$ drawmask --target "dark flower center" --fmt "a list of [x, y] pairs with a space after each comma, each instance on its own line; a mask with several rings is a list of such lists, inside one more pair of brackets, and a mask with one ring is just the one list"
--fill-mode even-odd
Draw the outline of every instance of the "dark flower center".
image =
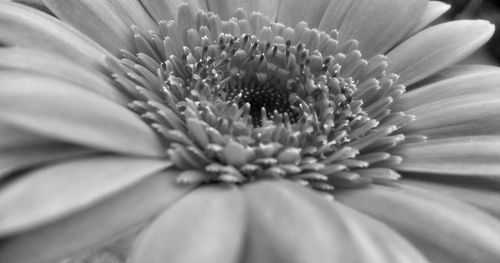
[[389, 110], [391, 103], [404, 92], [404, 86], [397, 84], [397, 75], [385, 73], [387, 64], [383, 56], [376, 56], [368, 60], [363, 59], [354, 40], [341, 44], [336, 40], [338, 32], [334, 30], [329, 34], [308, 28], [306, 23], [300, 22], [294, 29], [272, 21], [258, 13], [249, 14], [240, 9], [230, 21], [223, 21], [216, 15], [202, 11], [196, 12], [184, 4], [179, 11], [179, 21], [160, 22], [158, 32], [146, 33], [134, 27], [137, 53], [123, 51], [123, 57], [119, 64], [109, 57], [108, 65], [119, 85], [131, 98], [130, 108], [139, 114], [163, 139], [169, 159], [182, 171], [178, 179], [181, 183], [223, 182], [244, 183], [263, 178], [283, 178], [295, 181], [315, 189], [328, 191], [336, 187], [358, 187], [373, 182], [383, 182], [397, 179], [397, 174], [389, 168], [402, 160], [390, 153], [390, 149], [405, 137], [393, 132], [411, 120], [411, 116]]

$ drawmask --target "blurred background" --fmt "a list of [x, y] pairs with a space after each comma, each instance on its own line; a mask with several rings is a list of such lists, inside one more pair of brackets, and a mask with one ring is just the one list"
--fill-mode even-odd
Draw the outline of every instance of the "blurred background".
[[443, 20], [468, 19], [485, 19], [496, 25], [496, 32], [490, 41], [481, 49], [472, 56], [462, 62], [464, 64], [479, 63], [483, 64], [500, 65], [500, 0], [443, 0], [452, 6], [450, 10], [444, 15]]

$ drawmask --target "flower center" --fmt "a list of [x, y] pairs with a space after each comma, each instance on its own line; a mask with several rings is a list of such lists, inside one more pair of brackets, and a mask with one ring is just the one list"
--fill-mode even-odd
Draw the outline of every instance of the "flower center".
[[197, 12], [185, 4], [179, 8], [179, 21], [161, 21], [157, 32], [146, 33], [133, 26], [137, 53], [122, 51], [123, 58], [119, 63], [108, 57], [107, 62], [118, 84], [131, 98], [130, 108], [141, 116], [162, 138], [169, 158], [182, 171], [177, 180], [183, 183], [208, 183], [221, 182], [244, 183], [264, 178], [286, 178], [318, 190], [330, 191], [335, 187], [357, 187], [373, 182], [384, 182], [397, 179], [398, 175], [389, 167], [401, 161], [401, 157], [390, 155], [390, 149], [405, 137], [393, 132], [411, 120], [411, 116], [390, 110], [390, 104], [404, 92], [404, 86], [397, 84], [397, 75], [385, 73], [387, 64], [384, 57], [379, 55], [367, 60], [363, 59], [354, 39], [342, 44], [337, 41], [338, 32], [334, 30], [329, 34], [308, 28], [305, 22], [298, 23], [294, 29], [273, 21], [258, 13], [247, 13], [240, 9], [230, 21], [222, 21], [217, 15], [202, 11]]

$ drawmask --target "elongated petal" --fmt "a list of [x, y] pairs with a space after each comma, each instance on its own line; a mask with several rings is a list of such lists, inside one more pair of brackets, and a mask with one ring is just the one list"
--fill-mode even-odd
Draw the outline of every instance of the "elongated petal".
[[419, 82], [416, 85], [406, 86], [411, 90], [436, 82], [443, 81], [441, 80], [449, 79], [460, 76], [478, 73], [486, 73], [486, 71], [494, 71], [499, 68], [496, 66], [488, 65], [472, 64], [467, 65], [453, 65], [444, 69], [441, 71]]
[[40, 263], [59, 262], [63, 257], [109, 240], [137, 226], [164, 209], [191, 190], [193, 186], [181, 186], [174, 182], [177, 172], [168, 171], [147, 178], [96, 205], [89, 208], [79, 213], [48, 225], [4, 240], [0, 246], [0, 257], [3, 261], [11, 263]]
[[[8, 70], [14, 70], [26, 72], [31, 74], [33, 73], [55, 77], [93, 91], [102, 95], [122, 105], [126, 105], [129, 103], [128, 99], [113, 86], [112, 80], [103, 75], [99, 72], [82, 66], [74, 61], [67, 58], [51, 52], [15, 47], [10, 48], [4, 48], [0, 49], [0, 57], [3, 57], [0, 61], [0, 68]], [[29, 77], [28, 73], [25, 77]]]
[[494, 30], [494, 26], [488, 22], [479, 20], [475, 21], [463, 20], [444, 23], [430, 27], [418, 33], [393, 49], [387, 55], [389, 63], [388, 71], [393, 72], [400, 75], [400, 81], [406, 85], [410, 85], [429, 76], [462, 59], [469, 55], [486, 42], [492, 35]]
[[89, 38], [53, 17], [37, 10], [23, 5], [9, 2], [0, 2], [0, 44], [19, 46], [39, 50], [45, 50], [60, 54], [70, 59], [77, 61], [82, 65], [101, 70], [104, 70], [102, 59], [103, 55], [111, 56], [112, 55]]
[[498, 218], [500, 218], [500, 194], [498, 189], [498, 184], [494, 184], [497, 188], [493, 187], [491, 182], [487, 185], [478, 186], [476, 185], [470, 185], [470, 180], [465, 180], [462, 184], [460, 179], [455, 176], [449, 176], [448, 180], [444, 180], [439, 182], [434, 182], [422, 180], [418, 180], [406, 179], [399, 182], [402, 184], [425, 189], [445, 195], [470, 204], [490, 213]]
[[4, 236], [33, 228], [75, 213], [95, 204], [132, 185], [155, 173], [167, 168], [171, 165], [169, 161], [149, 159], [138, 159], [116, 156], [100, 156], [96, 157], [82, 158], [40, 168], [26, 174], [21, 178], [4, 186], [0, 194], [0, 211], [3, 216], [0, 219], [0, 236]]
[[397, 188], [393, 187], [373, 186], [366, 189], [346, 191], [335, 195], [336, 199], [358, 210], [365, 212], [386, 223], [401, 233], [422, 250], [429, 258], [431, 262], [463, 262], [496, 262], [500, 256], [500, 223], [493, 217], [473, 207], [431, 192], [407, 186]]
[[0, 91], [0, 123], [13, 125], [50, 138], [89, 146], [94, 148], [131, 154], [158, 156], [163, 156], [165, 153], [157, 136], [139, 117], [127, 109], [122, 107], [99, 95], [68, 83], [50, 78], [32, 75], [28, 78], [23, 74], [12, 72], [0, 72], [0, 82], [2, 87]]
[[278, 11], [279, 5], [281, 1], [277, 0], [233, 0], [229, 1], [213, 0], [207, 0], [207, 6], [208, 10], [217, 14], [223, 19], [230, 19], [238, 8], [243, 8], [245, 11], [252, 12], [252, 11], [259, 12], [270, 18], [274, 21], [276, 18]]
[[318, 29], [322, 30], [326, 32], [330, 32], [335, 29], [339, 29], [348, 12], [351, 7], [356, 1], [348, 0], [331, 0], [319, 24]]
[[426, 8], [418, 21], [414, 27], [406, 36], [410, 36], [418, 32], [427, 26], [435, 20], [441, 16], [447, 11], [448, 11], [451, 6], [450, 4], [445, 3], [438, 1], [429, 1]]
[[329, 0], [306, 1], [296, 0], [288, 0], [286, 1], [279, 1], [279, 4], [277, 16], [277, 21], [284, 24], [288, 26], [294, 27], [297, 23], [303, 21], [307, 22], [308, 26], [312, 28], [318, 27], [323, 16], [329, 4]]
[[153, 22], [139, 3], [133, 0], [120, 1], [116, 0], [106, 1], [84, 0], [43, 0], [44, 4], [60, 19], [76, 28], [81, 32], [87, 35], [114, 54], [118, 56], [120, 49], [125, 49], [130, 51], [134, 51], [133, 33], [130, 27], [134, 24], [147, 31], [156, 28]]
[[179, 8], [183, 3], [187, 3], [196, 10], [208, 10], [208, 8], [205, 0], [139, 0], [145, 8], [157, 22], [164, 20], [166, 21], [171, 20], [176, 20], [177, 18]]
[[465, 95], [456, 97], [452, 97], [420, 106], [405, 112], [416, 116], [416, 120], [410, 123], [401, 130], [406, 134], [417, 133], [426, 136], [431, 139], [451, 137], [481, 135], [500, 135], [500, 92], [499, 91], [476, 95]]
[[134, 50], [132, 32], [129, 25], [125, 24], [123, 20], [116, 11], [110, 1], [87, 1], [65, 0], [44, 0], [44, 4], [61, 20], [77, 29], [94, 40], [115, 55], [119, 54], [120, 49]]
[[27, 146], [37, 144], [45, 143], [50, 140], [46, 138], [41, 137], [27, 131], [11, 125], [2, 124], [0, 127], [0, 149], [6, 149]]
[[391, 48], [403, 38], [414, 26], [420, 18], [426, 7], [428, 1], [418, 0], [358, 0], [352, 6], [345, 17], [340, 28], [340, 41], [345, 42], [350, 39], [355, 39], [359, 41], [359, 49], [367, 59], [377, 54], [383, 54]]
[[97, 151], [71, 145], [47, 141], [45, 142], [29, 145], [18, 146], [10, 148], [0, 148], [0, 180], [9, 174], [8, 173], [55, 161], [87, 155], [94, 153]]
[[420, 143], [414, 143], [402, 145], [395, 148], [394, 153], [403, 157], [404, 161], [395, 168], [402, 171], [408, 171], [445, 174], [499, 176], [500, 168], [500, 136], [469, 136], [467, 137], [457, 137], [445, 139], [438, 139]]
[[287, 181], [270, 181], [251, 184], [245, 187], [244, 191], [249, 203], [249, 241], [244, 262], [370, 262], [426, 262], [426, 260], [402, 238], [383, 224], [314, 193], [302, 187]]
[[482, 94], [493, 97], [500, 92], [500, 68], [496, 67], [483, 67], [462, 66], [449, 69], [441, 74], [438, 78], [434, 78], [432, 82], [412, 90], [402, 95], [393, 105], [393, 109], [397, 111], [406, 111], [428, 104], [442, 100], [453, 99], [459, 96], [468, 96]]
[[169, 262], [188, 263], [192, 262], [223, 263], [238, 262], [243, 243], [246, 230], [246, 216], [243, 196], [238, 188], [222, 186], [210, 186], [197, 189], [175, 204], [156, 219], [137, 240], [128, 263], [156, 263]]

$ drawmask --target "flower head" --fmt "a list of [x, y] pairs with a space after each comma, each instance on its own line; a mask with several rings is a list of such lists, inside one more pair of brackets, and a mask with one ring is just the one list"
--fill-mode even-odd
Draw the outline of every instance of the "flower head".
[[483, 21], [457, 21], [426, 27], [449, 7], [439, 2], [419, 0], [405, 1], [202, 1], [121, 1], [47, 0], [0, 3], [1, 54], [5, 59], [0, 64], [0, 146], [5, 160], [0, 167], [0, 239], [0, 258], [9, 262], [48, 262], [70, 256], [83, 250], [98, 247], [140, 227], [140, 233], [133, 243], [127, 262], [333, 262], [491, 262], [500, 257], [500, 224], [495, 217], [499, 208], [482, 200], [499, 196], [482, 185], [498, 173], [498, 138], [496, 85], [500, 71], [492, 66], [450, 66], [474, 51], [492, 36], [493, 26]]

